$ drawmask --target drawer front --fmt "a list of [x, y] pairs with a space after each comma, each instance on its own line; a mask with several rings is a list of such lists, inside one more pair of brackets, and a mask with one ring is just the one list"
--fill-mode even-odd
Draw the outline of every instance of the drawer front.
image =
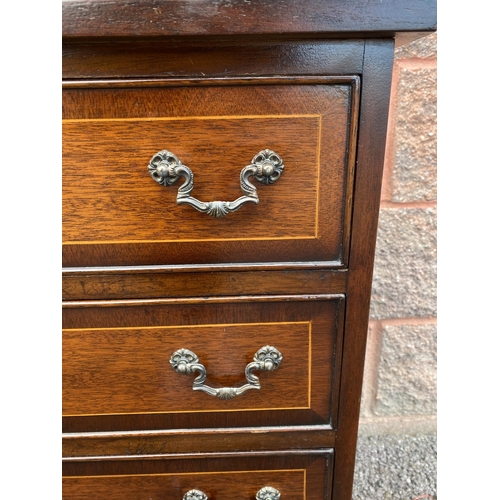
[[[323, 261], [332, 266], [344, 266], [347, 262], [359, 88], [358, 77], [290, 77], [285, 85], [280, 78], [226, 81], [225, 85], [207, 79], [204, 85], [148, 88], [74, 88], [63, 91], [63, 262], [65, 266], [142, 265], [291, 262], [296, 261]], [[281, 175], [261, 174], [262, 184], [252, 174], [247, 180], [255, 187], [258, 199], [240, 186], [240, 174], [243, 168], [251, 165], [255, 155], [270, 149], [281, 158], [284, 166]], [[167, 186], [155, 181], [161, 168], [157, 153], [167, 150], [192, 171], [193, 189], [187, 194], [182, 186], [190, 177], [171, 170]], [[219, 201], [232, 202], [246, 196], [240, 208], [218, 219], [185, 204], [175, 203], [181, 192], [184, 203], [188, 195], [204, 203]], [[254, 161], [266, 170], [265, 154]], [[154, 173], [150, 175], [149, 164], [152, 159]]]
[[[344, 296], [338, 295], [316, 300], [303, 300], [291, 297], [260, 297], [225, 300], [159, 301], [143, 305], [117, 305], [65, 308], [63, 316], [63, 408], [65, 431], [154, 429], [271, 425], [331, 424], [337, 406], [332, 404], [338, 389], [339, 369], [338, 354], [341, 350], [344, 304]], [[206, 379], [197, 383], [204, 372]]]
[[[236, 454], [220, 458], [208, 457], [196, 459], [149, 460], [122, 462], [67, 463], [63, 465], [63, 498], [70, 500], [107, 499], [126, 500], [130, 499], [159, 500], [204, 500], [203, 493], [210, 500], [258, 499], [265, 500], [262, 489], [267, 487], [267, 493], [272, 495], [268, 500], [324, 500], [328, 498], [329, 488], [327, 481], [331, 473], [333, 450], [317, 450], [300, 453], [288, 452], [286, 457], [270, 455], [266, 457], [249, 454]], [[200, 496], [184, 496], [196, 489]]]

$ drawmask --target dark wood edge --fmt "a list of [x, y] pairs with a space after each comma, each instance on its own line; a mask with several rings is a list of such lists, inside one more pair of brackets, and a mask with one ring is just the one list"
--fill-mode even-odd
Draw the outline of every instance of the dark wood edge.
[[352, 206], [352, 201], [354, 185], [357, 144], [357, 139], [359, 119], [359, 105], [360, 101], [361, 79], [358, 77], [352, 81], [351, 108], [349, 115], [350, 121], [350, 130], [348, 136], [347, 166], [346, 171], [346, 190], [345, 188], [346, 197], [344, 205], [344, 229], [341, 255], [341, 259], [344, 266], [348, 266], [349, 262], [349, 246], [351, 234]]
[[392, 40], [368, 40], [366, 44], [360, 107], [360, 118], [358, 146], [359, 150], [356, 172], [356, 184], [353, 202], [353, 218], [348, 279], [343, 350], [340, 386], [340, 402], [338, 416], [338, 426], [334, 474], [333, 499], [338, 500], [351, 500], [364, 363], [367, 336], [372, 278], [385, 148], [387, 117], [389, 104], [394, 44]]
[[[70, 433], [63, 433], [63, 439], [68, 440], [85, 438], [88, 439], [101, 439], [105, 438], [126, 439], [133, 437], [137, 438], [144, 437], [167, 437], [181, 433], [192, 436], [193, 439], [201, 435], [212, 435], [217, 436], [223, 433], [224, 435], [237, 434], [245, 434], [257, 431], [256, 427], [225, 427], [223, 428], [176, 429], [125, 431], [82, 432]], [[318, 425], [288, 426], [287, 427], [279, 426], [263, 426], [258, 428], [258, 433], [265, 434], [273, 433], [280, 434], [292, 432], [308, 432], [331, 431], [332, 427], [328, 424], [323, 425]]]
[[62, 85], [63, 89], [111, 88], [143, 88], [159, 87], [214, 86], [255, 85], [304, 85], [308, 84], [312, 85], [319, 84], [359, 84], [359, 77], [356, 75], [335, 76], [323, 75], [316, 75], [312, 76], [304, 75], [289, 75], [285, 76], [274, 76], [270, 77], [262, 76], [241, 77], [199, 78], [195, 77], [191, 78], [147, 78], [142, 79], [136, 78], [130, 79], [124, 78], [116, 79], [62, 80]]
[[348, 271], [340, 267], [339, 261], [321, 261], [317, 262], [300, 262], [268, 263], [264, 264], [252, 263], [231, 263], [225, 264], [165, 265], [137, 266], [83, 267], [66, 267], [62, 268], [62, 276], [101, 275], [118, 275], [157, 274], [192, 272], [231, 272], [236, 271], [241, 272], [264, 271], [299, 270], [331, 269], [340, 274], [344, 274]]
[[[361, 73], [364, 47], [364, 39], [336, 40], [329, 39], [313, 40], [274, 40], [267, 38], [263, 40], [254, 40], [250, 38], [227, 40], [217, 40], [209, 37], [196, 40], [155, 40], [139, 39], [132, 43], [119, 40], [86, 42], [82, 41], [63, 43], [62, 52], [63, 79], [70, 81], [89, 79], [107, 80], [126, 79], [138, 80], [147, 79], [174, 78], [187, 79], [191, 77], [195, 78], [239, 76], [244, 77], [258, 76], [329, 75], [356, 75]], [[215, 65], [213, 59], [214, 53], [218, 53]]]
[[308, 302], [317, 300], [320, 301], [339, 300], [345, 297], [343, 294], [320, 294], [316, 295], [272, 295], [232, 296], [210, 297], [178, 298], [153, 299], [133, 300], [103, 300], [67, 301], [63, 302], [62, 307], [67, 308], [98, 307], [121, 307], [128, 306], [132, 307], [143, 306], [182, 304], [232, 303], [265, 302]]
[[399, 0], [395, 2], [382, 2], [378, 0], [366, 0], [362, 2], [346, 2], [342, 0], [311, 0], [304, 2], [293, 0], [248, 2], [237, 0], [223, 4], [207, 0], [198, 0], [194, 9], [191, 0], [122, 0], [119, 4], [111, 0], [67, 0], [62, 2], [62, 38], [123, 37], [151, 36], [155, 37], [229, 35], [310, 35], [349, 36], [355, 33], [373, 36], [378, 33], [387, 36], [400, 32], [422, 32], [435, 30], [437, 20], [437, 0]]
[[[312, 456], [317, 456], [332, 455], [335, 448], [325, 448], [313, 449], [274, 450], [258, 451], [226, 452], [215, 452], [211, 453], [207, 452], [202, 453], [160, 454], [140, 455], [141, 460], [189, 459], [210, 458], [256, 457], [275, 456], [297, 456], [301, 455]], [[70, 457], [63, 457], [62, 462], [68, 462], [108, 461], [138, 460], [138, 455], [102, 455], [100, 456]]]
[[338, 354], [343, 352], [344, 345], [345, 313], [346, 296], [344, 293], [341, 300], [344, 307], [339, 307], [335, 328], [338, 333], [337, 346], [336, 348], [335, 361], [331, 370], [332, 371], [331, 375], [333, 382], [332, 393], [334, 396], [330, 403], [330, 411], [329, 409], [330, 420], [329, 424], [336, 430], [338, 429], [339, 408], [340, 400], [340, 387], [342, 368], [342, 356]]
[[[63, 273], [62, 283], [63, 287], [63, 301], [116, 300], [147, 300], [169, 298], [192, 298], [210, 296], [268, 296], [310, 296], [337, 293], [346, 293], [347, 271], [328, 269], [287, 269], [278, 270], [235, 270], [228, 272], [219, 272], [215, 270], [193, 274], [189, 272], [169, 272], [158, 269], [154, 272], [142, 271], [126, 272], [104, 270], [100, 272], [79, 272]], [[184, 283], [194, 277], [198, 286], [185, 288]], [[220, 284], [216, 291], [212, 287], [215, 274]]]
[[371, 32], [323, 32], [271, 34], [249, 35], [229, 35], [219, 36], [215, 35], [162, 37], [158, 36], [147, 36], [135, 37], [130, 35], [124, 36], [63, 36], [62, 42], [65, 47], [84, 44], [140, 43], [163, 43], [194, 46], [203, 46], [210, 44], [220, 46], [239, 44], [275, 44], [303, 42], [307, 43], [318, 42], [332, 42], [351, 41], [380, 38], [385, 39], [394, 39], [396, 48], [417, 40], [437, 31], [437, 26], [432, 28], [415, 31], [400, 31], [396, 32], [392, 30]]
[[197, 430], [155, 431], [86, 433], [62, 434], [62, 454], [64, 460], [71, 461], [113, 459], [109, 457], [122, 456], [126, 459], [147, 458], [151, 456], [165, 457], [194, 456], [227, 453], [242, 453], [249, 452], [261, 454], [276, 451], [287, 454], [292, 450], [303, 450], [335, 447], [336, 432], [326, 425], [312, 426], [264, 427], [203, 429], [201, 433]]

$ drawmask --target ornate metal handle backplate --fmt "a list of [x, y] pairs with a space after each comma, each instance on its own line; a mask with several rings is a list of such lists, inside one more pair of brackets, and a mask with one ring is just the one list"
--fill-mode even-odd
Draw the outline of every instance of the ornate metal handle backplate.
[[203, 202], [191, 196], [194, 184], [193, 172], [177, 158], [174, 154], [167, 150], [160, 151], [151, 158], [148, 167], [151, 177], [158, 183], [165, 186], [169, 186], [176, 182], [182, 175], [186, 181], [179, 187], [177, 197], [177, 204], [187, 204], [201, 212], [207, 213], [213, 217], [220, 218], [239, 209], [244, 204], [249, 202], [258, 204], [259, 200], [256, 188], [248, 179], [252, 176], [262, 184], [272, 184], [278, 180], [284, 169], [283, 160], [273, 150], [265, 149], [257, 154], [252, 160], [251, 164], [242, 169], [240, 175], [240, 186], [244, 195], [231, 202], [221, 201]]
[[[280, 494], [279, 490], [269, 486], [267, 486], [260, 489], [257, 493], [255, 497], [256, 500], [280, 500]], [[193, 489], [189, 491], [183, 496], [183, 500], [208, 500], [207, 496], [203, 491]]]
[[240, 387], [230, 387], [214, 388], [204, 384], [206, 377], [206, 370], [203, 364], [199, 363], [198, 356], [190, 350], [183, 348], [178, 350], [173, 353], [170, 359], [170, 363], [175, 371], [182, 374], [190, 374], [195, 371], [200, 373], [193, 382], [193, 391], [202, 391], [210, 395], [218, 397], [225, 400], [231, 399], [244, 393], [251, 389], [261, 389], [259, 378], [251, 372], [258, 370], [272, 371], [278, 367], [282, 360], [282, 354], [275, 348], [271, 346], [265, 346], [257, 351], [252, 362], [247, 365], [245, 369], [247, 384]]

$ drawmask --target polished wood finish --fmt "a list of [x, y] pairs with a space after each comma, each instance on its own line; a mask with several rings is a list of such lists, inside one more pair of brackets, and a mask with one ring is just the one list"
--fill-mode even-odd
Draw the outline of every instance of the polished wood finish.
[[[303, 79], [298, 78], [284, 87], [280, 79], [226, 80], [227, 88], [212, 81], [198, 87], [93, 90], [67, 89], [63, 95], [63, 262], [65, 266], [184, 264], [235, 262], [333, 261], [339, 267], [347, 260], [345, 249], [349, 243], [350, 201], [352, 192], [359, 86], [359, 79], [355, 76], [342, 79], [328, 78]], [[193, 171], [195, 184], [193, 196], [204, 201], [234, 200], [241, 196], [239, 173], [258, 152], [268, 147], [281, 156], [285, 165], [284, 173], [274, 185], [258, 186], [259, 205], [246, 206], [222, 219], [214, 219], [187, 206], [176, 206], [175, 198], [183, 179], [167, 189], [152, 180], [147, 169], [150, 158], [163, 149], [170, 150]]]
[[210, 0], [198, 0], [195, 7], [191, 0], [172, 0], [165, 2], [158, 0], [123, 0], [118, 8], [113, 0], [65, 0], [62, 5], [63, 34], [64, 38], [129, 37], [148, 37], [246, 35], [279, 35], [344, 37], [394, 36], [398, 32], [430, 32], [436, 29], [436, 2], [431, 0], [399, 0], [395, 2], [381, 2], [377, 0], [364, 0], [360, 2], [345, 2], [341, 0], [310, 0], [304, 3], [293, 0], [259, 0], [251, 2], [240, 0], [217, 2]]
[[351, 251], [347, 288], [346, 321], [344, 337], [343, 364], [341, 379], [341, 412], [338, 425], [337, 458], [335, 466], [334, 498], [351, 498], [361, 393], [362, 388], [363, 366], [366, 344], [373, 267], [383, 166], [387, 117], [389, 101], [392, 65], [393, 42], [373, 40], [366, 43], [364, 74], [363, 79], [364, 91], [360, 117], [356, 186], [353, 204], [353, 215]]
[[[186, 85], [197, 85], [199, 80], [208, 77], [220, 79], [222, 85], [227, 77], [249, 78], [253, 75], [271, 74], [275, 77], [292, 79], [299, 75], [338, 75], [361, 74], [363, 65], [364, 40], [353, 40], [338, 42], [327, 40], [288, 41], [263, 40], [256, 44], [247, 39], [229, 40], [209, 40], [205, 39], [185, 41], [165, 39], [155, 41], [138, 39], [133, 43], [125, 42], [75, 43], [65, 38], [62, 51], [64, 85], [73, 87], [77, 85], [103, 85], [111, 79], [115, 85], [120, 84], [120, 79], [147, 78], [193, 78]], [[273, 68], [264, 74], [262, 68]]]
[[[308, 321], [244, 324], [232, 324], [229, 317], [227, 323], [184, 327], [114, 328], [100, 328], [63, 330], [63, 416], [166, 413], [196, 413], [250, 410], [255, 411], [305, 409], [310, 406], [309, 377], [311, 370], [309, 353], [312, 348]], [[180, 346], [195, 353], [207, 371], [206, 385], [213, 387], [240, 387], [246, 383], [244, 370], [260, 347], [268, 345], [276, 346], [286, 359], [273, 373], [257, 374], [262, 386], [258, 393], [253, 390], [227, 401], [191, 389], [197, 373], [187, 377], [175, 372], [167, 362]], [[287, 344], [283, 347], [283, 339], [287, 337]]]
[[246, 427], [240, 428], [184, 429], [145, 431], [109, 432], [87, 432], [66, 433], [63, 442], [63, 456], [65, 461], [81, 461], [83, 456], [87, 460], [107, 461], [110, 457], [117, 456], [128, 458], [146, 455], [150, 457], [183, 456], [189, 457], [199, 453], [218, 453], [260, 451], [270, 451], [283, 449], [284, 442], [289, 450], [315, 449], [335, 446], [335, 433], [329, 425], [319, 425], [307, 426]]
[[151, 267], [127, 270], [123, 268], [69, 269], [63, 272], [63, 300], [68, 301], [88, 301], [104, 299], [151, 299], [201, 296], [208, 300], [212, 297], [225, 296], [246, 296], [264, 293], [268, 295], [310, 294], [306, 297], [319, 294], [328, 294], [333, 290], [339, 293], [345, 293], [346, 289], [347, 274], [346, 270], [318, 269], [290, 269], [300, 267], [314, 267], [309, 263], [287, 263], [289, 270], [275, 270], [270, 266], [254, 266], [265, 269], [251, 271], [251, 266], [242, 267], [234, 265], [226, 268], [209, 267], [210, 271], [202, 271], [198, 268], [182, 267]]
[[258, 490], [265, 486], [271, 486], [279, 490], [283, 499], [298, 500], [327, 500], [331, 493], [330, 479], [333, 459], [333, 450], [329, 449], [288, 452], [286, 456], [278, 454], [229, 454], [216, 456], [210, 455], [180, 459], [173, 458], [167, 459], [160, 457], [142, 459], [116, 459], [98, 463], [94, 461], [67, 462], [63, 463], [63, 498], [74, 500], [104, 500], [130, 498], [144, 498], [157, 500], [170, 499], [182, 500], [183, 494], [192, 489], [202, 490], [210, 499], [231, 500], [236, 498], [253, 499]]
[[[394, 40], [435, 29], [435, 1], [346, 3], [335, 0], [230, 2], [145, 1], [63, 1], [64, 235], [63, 311], [64, 377], [63, 460], [64, 498], [180, 498], [190, 488], [202, 489], [212, 498], [253, 498], [260, 487], [270, 485], [282, 490], [282, 499], [350, 500], [351, 496], [383, 159]], [[263, 148], [272, 148], [284, 159], [285, 173], [274, 186], [257, 186], [261, 202], [217, 220], [174, 202], [178, 186], [160, 187], [149, 176], [146, 163], [160, 149], [172, 150], [194, 173], [194, 196], [204, 201], [239, 197], [239, 171]], [[226, 402], [191, 390], [194, 376], [175, 373], [168, 361], [172, 350], [184, 347], [194, 350], [208, 369], [207, 385], [241, 386], [244, 367], [263, 344], [275, 345], [283, 354], [283, 364], [275, 371], [258, 373], [262, 387]]]
[[[63, 410], [65, 431], [72, 432], [90, 427], [94, 430], [116, 431], [120, 430], [170, 428], [334, 424], [336, 405], [330, 406], [338, 387], [340, 364], [336, 362], [336, 353], [341, 351], [344, 300], [342, 295], [327, 300], [297, 301], [291, 296], [271, 301], [265, 300], [200, 301], [178, 302], [166, 305], [160, 301], [147, 305], [128, 307], [118, 304], [65, 308], [63, 316]], [[183, 375], [176, 373], [169, 364], [170, 357], [178, 348], [186, 348], [196, 353], [207, 371], [207, 384], [216, 387], [237, 387], [245, 382], [244, 370], [259, 348], [271, 344], [283, 354], [283, 361], [275, 371], [258, 373], [262, 387], [227, 401], [191, 389], [195, 374]]]

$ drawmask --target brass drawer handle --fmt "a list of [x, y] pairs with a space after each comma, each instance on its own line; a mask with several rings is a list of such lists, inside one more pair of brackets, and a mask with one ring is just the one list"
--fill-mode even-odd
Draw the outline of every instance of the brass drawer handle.
[[148, 169], [151, 176], [158, 184], [169, 186], [176, 182], [181, 175], [185, 178], [185, 182], [179, 187], [177, 197], [177, 204], [188, 204], [200, 212], [207, 213], [213, 217], [220, 218], [239, 209], [244, 204], [250, 202], [258, 204], [259, 200], [256, 187], [249, 180], [250, 175], [263, 184], [272, 184], [278, 180], [284, 169], [283, 161], [274, 151], [266, 149], [259, 152], [252, 160], [251, 164], [242, 169], [240, 175], [240, 186], [244, 195], [231, 202], [221, 201], [203, 202], [191, 196], [194, 184], [193, 172], [185, 165], [170, 151], [163, 150], [155, 154], [149, 162]]
[[202, 391], [210, 395], [218, 397], [225, 400], [231, 399], [242, 394], [251, 389], [261, 389], [259, 378], [251, 372], [255, 370], [260, 370], [271, 371], [276, 369], [282, 361], [282, 354], [275, 348], [271, 346], [265, 346], [258, 350], [254, 357], [253, 361], [248, 364], [245, 369], [246, 378], [248, 383], [240, 387], [230, 387], [214, 388], [204, 384], [206, 377], [206, 370], [203, 364], [199, 363], [198, 356], [193, 352], [184, 348], [178, 350], [173, 353], [170, 359], [170, 363], [175, 371], [182, 374], [189, 374], [196, 371], [200, 373], [194, 380], [192, 389], [195, 391]]
[[[269, 486], [267, 486], [260, 489], [257, 493], [255, 499], [258, 500], [280, 500], [280, 494], [279, 490]], [[194, 489], [189, 491], [183, 496], [183, 500], [208, 500], [207, 495], [203, 492], [199, 490]]]
[[279, 500], [281, 495], [280, 494], [279, 490], [269, 486], [267, 486], [262, 488], [257, 492], [256, 496], [256, 500]]
[[184, 494], [183, 499], [184, 500], [208, 500], [208, 499], [207, 495], [203, 492], [199, 490], [193, 489]]

